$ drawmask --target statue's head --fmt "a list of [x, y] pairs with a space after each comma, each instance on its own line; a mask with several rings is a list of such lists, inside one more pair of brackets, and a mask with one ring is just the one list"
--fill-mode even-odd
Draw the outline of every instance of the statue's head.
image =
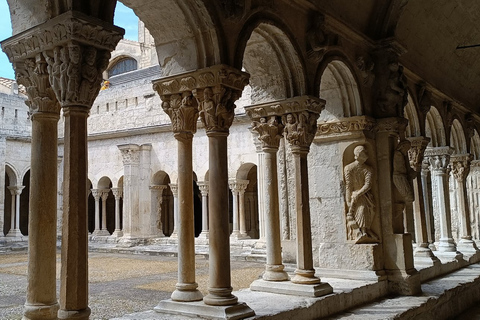
[[354, 151], [355, 161], [356, 159], [359, 163], [363, 163], [368, 159], [368, 155], [366, 150], [364, 146], [362, 145], [358, 145], [360, 146], [355, 147]]

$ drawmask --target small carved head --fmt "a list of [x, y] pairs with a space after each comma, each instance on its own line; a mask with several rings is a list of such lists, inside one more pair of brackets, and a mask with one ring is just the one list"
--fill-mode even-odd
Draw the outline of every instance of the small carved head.
[[80, 62], [80, 54], [81, 54], [79, 45], [72, 44], [68, 46], [69, 56], [71, 61], [76, 64]]
[[358, 145], [360, 146], [355, 147], [354, 151], [355, 161], [356, 159], [359, 163], [363, 163], [368, 159], [368, 155], [366, 150], [364, 146], [362, 145]]
[[204, 89], [204, 100], [208, 101], [212, 100], [213, 94], [213, 92], [211, 88], [208, 87]]
[[292, 124], [296, 123], [295, 122], [295, 120], [292, 114], [290, 112], [286, 117], [287, 123]]

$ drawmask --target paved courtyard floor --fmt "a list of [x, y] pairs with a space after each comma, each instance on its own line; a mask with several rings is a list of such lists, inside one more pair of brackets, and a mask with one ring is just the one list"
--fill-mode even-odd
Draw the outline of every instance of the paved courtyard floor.
[[[173, 291], [177, 280], [177, 258], [175, 257], [92, 252], [89, 256], [89, 305], [92, 311], [90, 319], [109, 319], [131, 313], [153, 309], [161, 300], [168, 299]], [[0, 319], [5, 320], [21, 319], [23, 306], [25, 302], [27, 279], [27, 252], [9, 252], [0, 254]], [[264, 270], [264, 264], [259, 262], [239, 261], [231, 261], [233, 290], [248, 288], [252, 281], [258, 278]], [[202, 254], [196, 257], [196, 272], [199, 289], [203, 294], [207, 294], [208, 278], [208, 262]], [[59, 288], [60, 258], [58, 253], [57, 258], [57, 288]]]

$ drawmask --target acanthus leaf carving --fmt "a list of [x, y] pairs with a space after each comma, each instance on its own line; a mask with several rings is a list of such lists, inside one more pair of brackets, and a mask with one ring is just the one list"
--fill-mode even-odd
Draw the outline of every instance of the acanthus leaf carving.
[[198, 111], [197, 102], [190, 91], [186, 91], [181, 94], [173, 94], [169, 96], [161, 96], [163, 109], [169, 116], [172, 122], [172, 128], [174, 133], [182, 133], [195, 134], [197, 127], [196, 127], [198, 116]]
[[375, 120], [369, 118], [361, 117], [353, 117], [348, 119], [332, 122], [327, 122], [318, 124], [317, 135], [322, 135], [335, 134], [347, 132], [360, 131], [368, 131], [372, 130], [375, 126]]
[[450, 166], [452, 174], [456, 180], [460, 183], [463, 183], [468, 175], [470, 171], [470, 164], [473, 158], [471, 154], [467, 154], [463, 155], [455, 155], [451, 156], [450, 161]]
[[252, 126], [252, 130], [258, 132], [258, 139], [261, 141], [263, 149], [270, 149], [277, 150], [279, 146], [280, 141], [282, 138], [283, 130], [283, 126], [281, 120], [279, 116], [272, 115], [267, 117], [262, 117], [257, 121], [253, 121]]

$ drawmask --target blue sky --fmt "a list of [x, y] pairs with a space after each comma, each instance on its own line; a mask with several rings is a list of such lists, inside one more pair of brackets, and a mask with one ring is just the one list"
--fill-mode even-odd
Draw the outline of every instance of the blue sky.
[[[126, 33], [124, 38], [131, 40], [138, 41], [138, 22], [137, 18], [131, 9], [125, 6], [121, 3], [117, 2], [114, 21], [115, 24], [125, 29]], [[0, 42], [7, 38], [11, 37], [12, 33], [9, 10], [6, 0], [0, 0]], [[0, 77], [14, 79], [14, 72], [11, 64], [5, 54], [0, 49]]]

